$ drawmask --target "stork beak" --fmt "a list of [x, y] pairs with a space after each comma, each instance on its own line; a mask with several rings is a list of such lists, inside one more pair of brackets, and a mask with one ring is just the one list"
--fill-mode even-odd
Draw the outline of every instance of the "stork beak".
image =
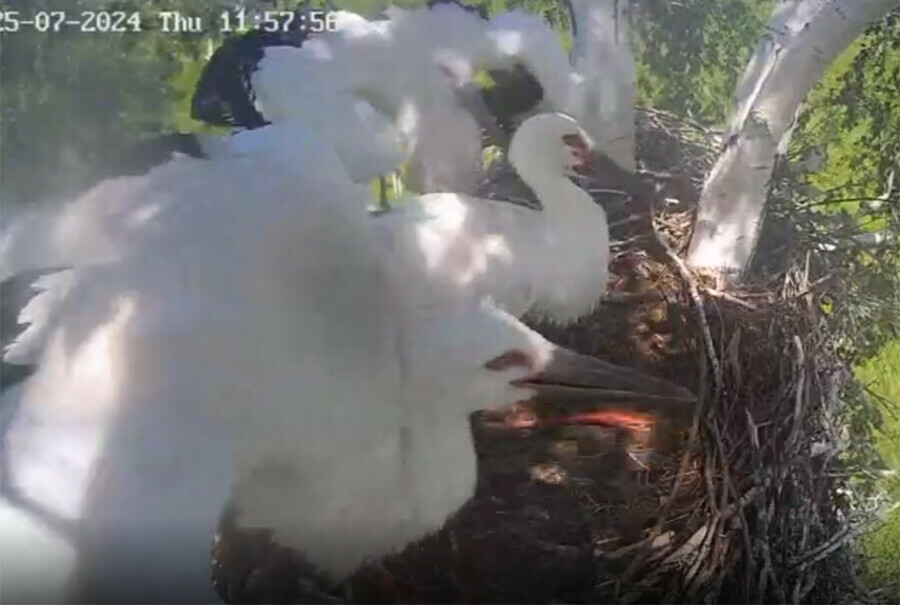
[[626, 193], [640, 206], [652, 209], [656, 204], [658, 196], [652, 187], [640, 179], [637, 175], [621, 166], [611, 158], [596, 148], [591, 148], [586, 154], [585, 162], [575, 170], [580, 178], [580, 185], [589, 189], [598, 188], [622, 191]]
[[520, 380], [516, 384], [536, 391], [536, 400], [542, 400], [567, 407], [598, 409], [602, 407], [683, 418], [689, 417], [696, 399], [695, 395], [680, 385], [658, 378], [631, 368], [615, 365], [590, 356], [582, 355], [561, 347], [554, 347], [550, 360], [538, 371]]
[[617, 164], [614, 160], [594, 146], [588, 148], [579, 149], [583, 155], [584, 162], [576, 168], [576, 171], [581, 177], [593, 179], [601, 179], [606, 182], [610, 186], [618, 186], [624, 189], [625, 185], [631, 185], [631, 179], [627, 178], [632, 174]]

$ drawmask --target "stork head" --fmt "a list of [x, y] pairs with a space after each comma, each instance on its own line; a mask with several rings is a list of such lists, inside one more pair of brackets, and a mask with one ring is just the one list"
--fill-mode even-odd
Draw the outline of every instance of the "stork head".
[[509, 350], [487, 362], [484, 367], [488, 373], [515, 376], [508, 385], [505, 402], [515, 406], [499, 405], [484, 409], [484, 419], [492, 424], [498, 420], [507, 427], [519, 429], [572, 425], [600, 426], [626, 433], [649, 436], [654, 427], [676, 429], [689, 427], [694, 415], [697, 398], [684, 387], [631, 368], [619, 366], [556, 346], [538, 336], [532, 340], [531, 346]]
[[445, 384], [454, 394], [454, 401], [466, 407], [466, 412], [503, 407], [525, 400], [545, 400], [565, 406], [588, 408], [608, 404], [646, 412], [682, 415], [692, 409], [695, 396], [683, 387], [630, 368], [619, 366], [557, 346], [518, 319], [489, 302], [483, 302], [478, 310], [464, 307], [424, 326], [420, 342], [426, 345], [412, 360], [416, 367], [413, 374], [430, 377], [430, 385]]
[[547, 172], [560, 173], [570, 176], [594, 176], [598, 171], [598, 155], [591, 137], [578, 124], [573, 118], [561, 113], [543, 113], [530, 118], [523, 123], [515, 133], [510, 144], [509, 155], [510, 162], [521, 175], [524, 170], [528, 172]]
[[506, 405], [526, 400], [549, 403], [562, 409], [587, 410], [611, 410], [649, 414], [683, 421], [690, 417], [696, 397], [684, 387], [631, 368], [616, 365], [554, 345], [534, 333], [531, 346], [509, 350], [487, 362], [484, 367], [490, 373], [499, 373], [508, 378], [514, 375], [508, 392], [519, 396], [517, 401], [504, 401]]

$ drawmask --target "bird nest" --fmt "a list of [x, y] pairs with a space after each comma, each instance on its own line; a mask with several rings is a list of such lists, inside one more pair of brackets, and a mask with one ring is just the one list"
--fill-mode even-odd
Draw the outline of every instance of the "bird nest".
[[[638, 431], [596, 428], [513, 428], [495, 425], [486, 414], [472, 420], [480, 466], [478, 494], [437, 533], [358, 573], [341, 594], [308, 593], [303, 560], [259, 535], [240, 533], [226, 522], [217, 545], [217, 585], [227, 600], [241, 602], [296, 602], [347, 599], [358, 602], [831, 602], [854, 591], [856, 562], [848, 545], [857, 532], [852, 508], [842, 491], [848, 483], [845, 394], [852, 385], [851, 374], [838, 354], [817, 303], [824, 282], [796, 267], [754, 280], [757, 285], [723, 291], [712, 276], [689, 272], [678, 258], [686, 246], [702, 178], [714, 159], [717, 134], [656, 111], [641, 111], [638, 147], [645, 178], [655, 182], [666, 203], [650, 212], [629, 213], [627, 204], [610, 214], [614, 247], [612, 291], [594, 314], [569, 327], [532, 324], [559, 344], [618, 363], [640, 367], [691, 388], [700, 398], [691, 418], [653, 419]], [[778, 253], [802, 259], [802, 249]], [[493, 191], [503, 191], [504, 182], [493, 182]], [[766, 266], [765, 254], [755, 264]]]

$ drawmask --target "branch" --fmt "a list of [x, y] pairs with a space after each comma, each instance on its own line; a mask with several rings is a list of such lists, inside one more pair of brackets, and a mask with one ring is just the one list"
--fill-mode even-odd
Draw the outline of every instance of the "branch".
[[725, 138], [726, 144], [716, 164], [709, 173], [702, 192], [694, 231], [687, 259], [688, 266], [719, 269], [725, 274], [741, 276], [751, 261], [764, 213], [770, 180], [777, 157], [787, 146], [795, 119], [804, 98], [836, 57], [863, 31], [867, 24], [881, 17], [896, 6], [896, 0], [791, 0], [777, 4], [768, 26], [736, 89], [736, 106]]

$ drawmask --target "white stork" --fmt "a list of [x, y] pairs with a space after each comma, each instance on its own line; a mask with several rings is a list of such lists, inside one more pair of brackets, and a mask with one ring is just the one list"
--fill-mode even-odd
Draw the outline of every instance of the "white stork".
[[[341, 108], [330, 103], [331, 94], [351, 94], [367, 101], [395, 124], [411, 156], [410, 177], [414, 188], [421, 191], [474, 191], [481, 175], [481, 125], [496, 132], [496, 128], [473, 84], [475, 57], [488, 51], [484, 18], [454, 3], [432, 2], [432, 6], [414, 10], [388, 9], [386, 19], [370, 21], [349, 11], [333, 11], [336, 30], [307, 37], [253, 31], [228, 41], [211, 58], [201, 77], [193, 103], [193, 117], [209, 123], [253, 128], [271, 122], [293, 121], [341, 120]], [[376, 169], [386, 172], [397, 166], [378, 162], [373, 169], [350, 172], [356, 181], [364, 181]]]
[[[254, 31], [228, 41], [216, 52], [205, 69], [194, 98], [193, 117], [213, 124], [252, 128], [271, 122], [299, 120], [309, 123], [321, 120], [340, 121], [343, 108], [330, 102], [331, 95], [341, 92], [367, 101], [395, 125], [409, 155], [408, 181], [414, 191], [474, 193], [482, 177], [481, 128], [499, 142], [507, 139], [498, 127], [498, 115], [492, 115], [473, 80], [478, 68], [485, 67], [495, 72], [524, 67], [537, 81], [542, 111], [562, 111], [575, 117], [592, 136], [601, 150], [626, 169], [634, 168], [634, 60], [628, 44], [626, 23], [616, 4], [576, 0], [572, 19], [577, 26], [572, 63], [565, 54], [558, 34], [541, 17], [516, 10], [490, 18], [458, 1], [445, 0], [417, 9], [387, 8], [385, 19], [369, 20], [348, 11], [333, 12], [336, 31], [307, 36], [295, 33], [279, 34]], [[397, 166], [395, 152], [380, 160], [370, 154], [372, 164], [350, 171], [362, 183]], [[536, 98], [532, 90], [516, 90], [510, 95]]]
[[[412, 97], [410, 120], [420, 107], [455, 108], [451, 111], [436, 109], [450, 120], [429, 119], [417, 125], [423, 152], [413, 159], [413, 166], [431, 166], [430, 175], [445, 175], [430, 184], [461, 183], [458, 161], [439, 161], [423, 150], [480, 157], [480, 138], [452, 116], [460, 108], [448, 101], [453, 88], [439, 78], [441, 69], [457, 61], [461, 74], [483, 60], [496, 66], [522, 60], [540, 65], [537, 73], [558, 75], [558, 85], [546, 89], [560, 93], [550, 101], [565, 106], [575, 77], [556, 33], [538, 17], [518, 12], [501, 14], [489, 22], [456, 3], [435, 3], [431, 8], [408, 11], [390, 8], [388, 20], [372, 21], [341, 11], [339, 32], [306, 39], [300, 48], [259, 33], [232, 41], [211, 61], [195, 98], [196, 104], [260, 109], [277, 124], [306, 115], [310, 121], [341, 122], [328, 91], [363, 91], [380, 106], [396, 108]], [[520, 144], [508, 154], [513, 165], [543, 203], [543, 213], [461, 195], [469, 186], [447, 187], [442, 192], [407, 200], [400, 209], [375, 217], [375, 223], [399, 264], [426, 264], [424, 284], [438, 278], [466, 284], [467, 295], [490, 295], [505, 309], [518, 316], [531, 308], [558, 322], [567, 323], [591, 311], [606, 288], [609, 256], [608, 231], [604, 210], [565, 177], [573, 170], [573, 153], [582, 153], [582, 163], [574, 168], [584, 172], [592, 154], [605, 151], [570, 119], [563, 128], [571, 143], [564, 147], [556, 137], [520, 135]], [[234, 82], [241, 77], [241, 68], [249, 73], [250, 92], [255, 91], [256, 103], [239, 95], [226, 103], [225, 89], [246, 90]], [[462, 139], [475, 141], [473, 149], [467, 149]], [[559, 263], [561, 257], [579, 259], [575, 262]], [[387, 124], [381, 123], [385, 133], [396, 133]], [[350, 167], [351, 177], [358, 174], [359, 167]], [[378, 169], [365, 171], [366, 181]], [[205, 114], [218, 119], [216, 110]]]
[[484, 59], [486, 65], [502, 68], [514, 63], [523, 66], [538, 82], [542, 91], [542, 102], [536, 105], [533, 111], [561, 111], [574, 117], [591, 135], [600, 150], [628, 171], [635, 168], [634, 118], [636, 65], [630, 45], [627, 2], [623, 0], [569, 0], [574, 33], [571, 60], [564, 52], [558, 34], [539, 16], [518, 10], [499, 14], [491, 18], [487, 28], [490, 50]]
[[[115, 253], [52, 278], [24, 315], [31, 324], [7, 355], [40, 363], [34, 374], [3, 397], [19, 408], [3, 440], [6, 485], [22, 503], [59, 522], [54, 543], [24, 510], [3, 506], [3, 554], [47, 544], [46, 565], [72, 569], [72, 578], [58, 578], [65, 602], [210, 602], [209, 545], [223, 506], [234, 496], [240, 525], [272, 529], [279, 542], [297, 549], [330, 580], [339, 581], [366, 560], [378, 558], [436, 529], [473, 494], [477, 469], [466, 417], [473, 411], [529, 398], [541, 389], [603, 399], [604, 389], [662, 401], [687, 402], [692, 397], [680, 387], [559, 349], [487, 301], [455, 296], [440, 282], [433, 283], [431, 300], [384, 256], [359, 193], [339, 158], [315, 130], [292, 138], [292, 154], [286, 158], [225, 156], [210, 161], [181, 156], [143, 176], [119, 180], [116, 194], [138, 196], [139, 203], [125, 203], [116, 224], [129, 232]], [[0, 584], [23, 591], [3, 598], [23, 601], [43, 587], [40, 575], [0, 579]]]
[[543, 205], [540, 210], [452, 193], [435, 193], [404, 200], [393, 209], [373, 216], [374, 226], [395, 263], [427, 288], [436, 280], [450, 284], [469, 297], [488, 297], [517, 317], [531, 310], [556, 323], [567, 324], [595, 309], [607, 287], [609, 257], [608, 226], [604, 209], [571, 179], [595, 174], [602, 159], [588, 134], [571, 117], [552, 112], [531, 117], [515, 131], [508, 154], [510, 162]]

